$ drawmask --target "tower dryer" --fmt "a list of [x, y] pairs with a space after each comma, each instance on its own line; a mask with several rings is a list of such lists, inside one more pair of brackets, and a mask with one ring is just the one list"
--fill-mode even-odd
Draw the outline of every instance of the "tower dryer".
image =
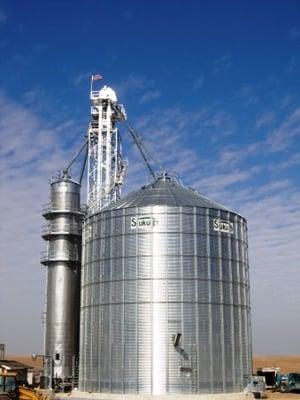
[[42, 236], [48, 243], [48, 250], [42, 254], [41, 261], [47, 268], [46, 301], [45, 342], [45, 361], [44, 374], [49, 380], [56, 379], [67, 380], [72, 377], [78, 354], [79, 328], [80, 280], [81, 242], [83, 213], [80, 208], [80, 184], [66, 176], [55, 178], [51, 183], [51, 202], [43, 209], [43, 215], [48, 224], [42, 228]]
[[115, 112], [117, 104], [117, 96], [112, 88], [105, 86], [100, 90], [93, 90], [93, 76], [92, 78], [90, 98], [91, 100], [91, 121], [89, 125], [88, 136], [88, 164], [87, 201], [89, 213], [98, 211], [112, 202], [119, 199], [120, 195], [120, 186], [123, 182], [124, 174], [126, 166], [121, 157], [121, 142], [119, 132], [115, 125], [118, 120], [126, 119], [126, 115], [123, 107], [118, 103], [118, 107], [122, 112]]

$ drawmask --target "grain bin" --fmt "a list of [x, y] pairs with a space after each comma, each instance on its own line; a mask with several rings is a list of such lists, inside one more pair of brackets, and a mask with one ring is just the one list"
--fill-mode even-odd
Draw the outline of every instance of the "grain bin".
[[84, 229], [84, 248], [81, 291], [81, 321], [79, 390], [83, 391], [142, 394], [239, 392], [244, 388], [251, 373], [251, 351], [247, 223], [243, 217], [213, 202], [164, 175], [152, 183], [114, 203], [102, 211], [86, 218]]

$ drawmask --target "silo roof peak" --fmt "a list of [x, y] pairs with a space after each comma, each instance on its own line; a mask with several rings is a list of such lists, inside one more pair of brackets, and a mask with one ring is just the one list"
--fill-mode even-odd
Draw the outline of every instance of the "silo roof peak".
[[221, 210], [232, 212], [232, 211], [216, 202], [215, 202], [200, 194], [195, 190], [184, 186], [171, 176], [164, 174], [161, 176], [157, 177], [157, 179], [151, 183], [142, 187], [138, 190], [128, 194], [119, 200], [111, 204], [102, 211], [132, 207], [142, 207], [158, 205], [175, 206], [191, 206]]

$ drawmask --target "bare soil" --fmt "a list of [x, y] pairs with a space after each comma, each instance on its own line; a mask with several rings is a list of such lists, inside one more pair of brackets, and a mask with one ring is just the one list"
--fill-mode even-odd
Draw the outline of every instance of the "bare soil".
[[41, 369], [43, 366], [43, 358], [41, 357], [39, 357], [35, 360], [37, 361], [33, 361], [31, 356], [25, 355], [5, 355], [5, 358], [8, 360], [12, 360], [20, 362], [25, 364], [31, 367], [32, 368]]
[[299, 400], [300, 398], [300, 392], [296, 393], [295, 392], [291, 393], [285, 393], [285, 394], [278, 392], [274, 392], [271, 390], [267, 390], [264, 398], [270, 400]]
[[[295, 372], [300, 372], [300, 355], [294, 356], [286, 355], [275, 356], [263, 355], [253, 356], [253, 371], [255, 374], [258, 368], [269, 367], [280, 367], [282, 373]], [[289, 393], [283, 394], [279, 392], [273, 392], [273, 390], [267, 390], [265, 398], [269, 400], [300, 400], [300, 391], [297, 393]], [[38, 369], [42, 368], [42, 358], [39, 358], [35, 361], [32, 360], [31, 356], [25, 355], [7, 355], [6, 359], [14, 360], [22, 362], [25, 364]]]
[[253, 356], [253, 372], [255, 373], [258, 368], [269, 367], [280, 367], [282, 373], [295, 372], [300, 372], [300, 355], [291, 356], [291, 355], [270, 356], [268, 355]]

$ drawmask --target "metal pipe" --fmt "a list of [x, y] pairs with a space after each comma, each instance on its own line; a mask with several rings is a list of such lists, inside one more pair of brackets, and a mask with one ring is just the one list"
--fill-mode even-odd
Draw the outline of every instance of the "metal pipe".
[[132, 125], [124, 115], [119, 105], [113, 105], [113, 109], [116, 113], [119, 120], [124, 122], [125, 125], [132, 137], [134, 142], [136, 145], [150, 173], [150, 174], [155, 181], [156, 177], [154, 170], [151, 165], [149, 159], [150, 159], [158, 166], [161, 171], [163, 171], [163, 169], [160, 163], [156, 160], [154, 158], [146, 147], [146, 146], [142, 144], [142, 140], [141, 139]]
[[[85, 168], [87, 160], [88, 154], [88, 146], [86, 146], [86, 149], [85, 157], [83, 163], [83, 165], [81, 171], [79, 181], [80, 186], [82, 182], [82, 181]], [[86, 142], [86, 145], [87, 145], [88, 142]]]
[[67, 176], [68, 173], [70, 168], [80, 155], [83, 150], [87, 145], [88, 141], [86, 140], [82, 147], [80, 149], [73, 158], [69, 164], [66, 169], [63, 170], [63, 175]]
[[145, 148], [144, 147], [142, 144], [140, 139], [131, 125], [128, 121], [124, 121], [125, 124], [128, 130], [132, 137], [134, 142], [138, 148], [143, 159], [150, 173], [150, 174], [155, 181], [156, 177], [156, 176], [153, 169], [150, 164], [147, 157]]

